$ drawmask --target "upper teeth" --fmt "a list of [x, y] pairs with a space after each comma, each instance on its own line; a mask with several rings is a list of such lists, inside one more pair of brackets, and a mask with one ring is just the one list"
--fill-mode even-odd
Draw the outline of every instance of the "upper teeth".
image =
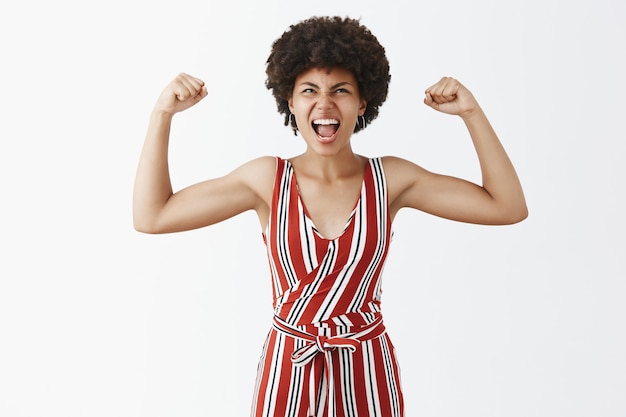
[[324, 125], [339, 124], [339, 121], [335, 119], [317, 119], [319, 120], [314, 120], [313, 123], [317, 125]]

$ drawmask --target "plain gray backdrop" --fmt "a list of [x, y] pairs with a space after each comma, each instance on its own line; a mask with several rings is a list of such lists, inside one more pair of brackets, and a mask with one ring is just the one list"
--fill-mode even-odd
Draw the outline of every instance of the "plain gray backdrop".
[[210, 95], [200, 104], [174, 118], [170, 160], [174, 188], [224, 174], [251, 158], [263, 155], [292, 156], [304, 150], [302, 141], [283, 125], [270, 92], [264, 88], [266, 59], [272, 43], [288, 26], [314, 14], [359, 17], [386, 47], [392, 74], [389, 96], [377, 120], [352, 140], [355, 151], [368, 156], [398, 155], [432, 170], [480, 182], [478, 163], [461, 119], [437, 113], [422, 103], [423, 91], [442, 76], [455, 76], [476, 95], [514, 162], [527, 195], [529, 219], [514, 226], [494, 227], [459, 224], [417, 212], [401, 211], [394, 224], [395, 235], [384, 276], [383, 312], [400, 360], [407, 416], [626, 417], [626, 377], [625, 156], [626, 5], [616, 0], [498, 2], [494, 1], [277, 1], [77, 2], [5, 2], [0, 8], [0, 141], [0, 242], [0, 417], [91, 417], [248, 416], [257, 362], [272, 316], [270, 278], [258, 221], [251, 212], [206, 229], [163, 236], [142, 235], [132, 229], [131, 204], [133, 179], [151, 108], [159, 93], [178, 72], [188, 72], [206, 81]]

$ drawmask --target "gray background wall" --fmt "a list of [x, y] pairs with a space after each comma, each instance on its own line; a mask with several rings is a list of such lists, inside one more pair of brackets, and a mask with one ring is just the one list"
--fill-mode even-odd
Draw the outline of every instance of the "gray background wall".
[[3, 417], [247, 416], [257, 362], [271, 319], [271, 288], [260, 228], [252, 212], [210, 228], [166, 236], [146, 236], [133, 231], [131, 216], [132, 182], [151, 107], [163, 87], [181, 70], [205, 79], [210, 95], [200, 105], [176, 117], [172, 133], [171, 168], [174, 188], [226, 173], [248, 159], [262, 155], [292, 156], [303, 150], [302, 142], [285, 127], [264, 84], [264, 65], [272, 42], [291, 24], [315, 14], [360, 17], [386, 47], [392, 70], [391, 91], [378, 120], [353, 139], [355, 151], [370, 156], [392, 154], [408, 158], [430, 170], [480, 181], [478, 164], [461, 121], [435, 112], [422, 104], [423, 90], [444, 75], [455, 76], [472, 90], [489, 116], [518, 170], [531, 212], [525, 223], [504, 227], [475, 226], [450, 222], [417, 212], [402, 211], [396, 219], [394, 241], [385, 272], [383, 307], [387, 325], [401, 361], [407, 416], [625, 417], [626, 368], [624, 232], [625, 80], [625, 3], [610, 0], [499, 2], [485, 0], [428, 2], [330, 1], [132, 2], [115, 0], [101, 4], [62, 0], [4, 3], [0, 8], [1, 215], [0, 220], [0, 413]]

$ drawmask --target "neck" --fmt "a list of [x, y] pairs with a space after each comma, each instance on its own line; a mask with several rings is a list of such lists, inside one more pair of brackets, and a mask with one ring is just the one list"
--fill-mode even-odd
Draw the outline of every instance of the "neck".
[[312, 152], [307, 152], [291, 159], [292, 164], [301, 172], [306, 175], [328, 181], [349, 177], [355, 175], [360, 175], [364, 169], [367, 160], [365, 157], [355, 154], [351, 150], [348, 152], [327, 156]]

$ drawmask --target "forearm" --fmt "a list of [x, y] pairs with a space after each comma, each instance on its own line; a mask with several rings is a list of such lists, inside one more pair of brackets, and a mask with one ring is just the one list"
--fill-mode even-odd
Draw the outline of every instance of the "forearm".
[[172, 187], [169, 173], [168, 158], [168, 148], [171, 123], [173, 115], [155, 111], [151, 115], [147, 132], [136, 173], [133, 196], [133, 222], [136, 229], [142, 231], [150, 231], [160, 211], [172, 194]]
[[514, 167], [503, 146], [486, 116], [480, 107], [468, 115], [461, 116], [468, 129], [478, 156], [482, 175], [482, 186], [495, 202], [514, 215], [522, 218], [526, 217], [527, 211], [524, 195], [520, 182]]

